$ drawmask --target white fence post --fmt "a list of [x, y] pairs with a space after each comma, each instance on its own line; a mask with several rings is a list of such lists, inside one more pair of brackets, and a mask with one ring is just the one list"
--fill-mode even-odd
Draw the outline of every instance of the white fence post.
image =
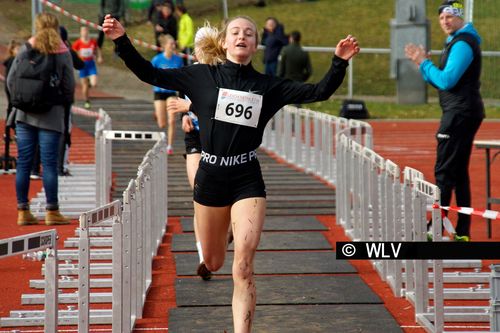
[[[121, 223], [121, 204], [118, 200], [81, 214], [80, 219], [79, 232], [80, 236], [79, 240], [78, 261], [78, 333], [84, 333], [89, 332], [89, 327], [91, 323], [90, 312], [91, 295], [90, 290], [90, 277], [91, 273], [90, 262], [91, 240], [89, 236], [89, 228], [108, 220], [113, 220], [114, 223]], [[113, 287], [118, 287], [113, 289], [113, 300], [119, 300], [121, 296], [122, 277], [120, 269], [115, 276], [113, 273]], [[113, 254], [119, 255], [119, 258], [112, 257], [113, 264], [121, 262], [121, 256], [122, 250], [121, 245], [121, 241], [114, 239], [122, 237], [121, 233], [113, 235]], [[118, 302], [113, 310], [113, 314], [116, 314], [117, 310], [116, 306], [122, 305]], [[121, 229], [114, 226], [114, 230], [121, 231]], [[120, 314], [119, 319], [122, 319]]]
[[500, 331], [500, 264], [495, 264], [490, 266], [491, 270], [490, 281], [490, 331]]
[[58, 331], [58, 285], [57, 244], [57, 231], [54, 229], [23, 235], [5, 239], [0, 239], [0, 259], [12, 256], [25, 254], [30, 252], [45, 251], [45, 286], [45, 302], [44, 317], [43, 324], [45, 333], [54, 333]]
[[[429, 281], [428, 272], [428, 260], [420, 260], [420, 266], [417, 261], [416, 271], [416, 275], [415, 312], [417, 322], [432, 332], [439, 333], [444, 331], [444, 304], [443, 281], [443, 265], [442, 260], [432, 260], [433, 282], [433, 310], [431, 310], [428, 286]], [[426, 222], [427, 201], [433, 202], [432, 216], [433, 228], [433, 241], [442, 241], [441, 235], [442, 225], [441, 211], [439, 207], [440, 201], [440, 192], [437, 186], [420, 179], [415, 179], [415, 186], [414, 191], [418, 199], [420, 214], [419, 218], [414, 219], [414, 228], [419, 231], [416, 239], [422, 241], [427, 241]]]

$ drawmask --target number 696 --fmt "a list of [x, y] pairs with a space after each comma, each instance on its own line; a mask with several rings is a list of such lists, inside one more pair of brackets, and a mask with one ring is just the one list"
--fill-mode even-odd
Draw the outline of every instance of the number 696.
[[233, 116], [233, 113], [235, 117], [240, 117], [243, 115], [245, 119], [249, 120], [252, 116], [252, 106], [249, 106], [245, 109], [243, 105], [241, 104], [229, 103], [226, 107], [225, 113], [229, 116]]

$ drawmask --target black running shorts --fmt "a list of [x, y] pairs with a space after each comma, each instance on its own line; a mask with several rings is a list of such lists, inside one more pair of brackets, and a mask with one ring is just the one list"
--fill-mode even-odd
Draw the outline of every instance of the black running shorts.
[[202, 150], [201, 145], [199, 131], [195, 130], [193, 130], [185, 134], [185, 136], [184, 140], [185, 144], [186, 154], [193, 154], [197, 153], [200, 154]]
[[262, 175], [259, 162], [255, 159], [247, 163], [234, 166], [215, 166], [201, 161], [195, 177], [194, 192], [194, 201], [205, 206], [218, 207], [222, 207], [231, 205], [240, 200], [252, 197], [266, 197], [265, 186]]
[[154, 92], [154, 98], [155, 102], [157, 100], [165, 101], [170, 97], [175, 97], [178, 95], [174, 92], [169, 93], [161, 92]]

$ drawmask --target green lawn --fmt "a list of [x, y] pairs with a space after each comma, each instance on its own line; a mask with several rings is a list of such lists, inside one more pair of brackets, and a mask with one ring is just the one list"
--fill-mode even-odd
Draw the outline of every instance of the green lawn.
[[[379, 48], [388, 48], [390, 39], [390, 21], [395, 15], [395, 2], [388, 0], [324, 0], [297, 2], [296, 0], [268, 0], [268, 6], [261, 8], [250, 5], [255, 0], [228, 0], [230, 16], [244, 14], [253, 17], [259, 25], [263, 26], [266, 17], [275, 16], [285, 25], [286, 33], [296, 29], [302, 32], [304, 45], [333, 47], [339, 39], [350, 33], [357, 36], [362, 47]], [[354, 94], [368, 96], [395, 96], [396, 92], [395, 80], [389, 77], [389, 55], [361, 54], [354, 59]], [[475, 24], [483, 39], [483, 50], [500, 50], [500, 32], [496, 27], [500, 5], [499, 0], [483, 0], [475, 2], [474, 15]], [[440, 113], [439, 107], [435, 104], [408, 106], [386, 103], [369, 102], [368, 107], [372, 116], [383, 118], [438, 118]], [[490, 118], [500, 118], [499, 103], [494, 100], [500, 100], [500, 90], [498, 86], [500, 70], [500, 57], [492, 58], [483, 57], [482, 93], [484, 97], [490, 100], [487, 113]], [[8, 18], [17, 28], [17, 35], [21, 38], [30, 35], [30, 1], [16, 2], [14, 7], [11, 0], [0, 0], [0, 5]], [[189, 0], [190, 11], [197, 26], [201, 26], [206, 21], [216, 24], [222, 20], [221, 0]], [[144, 23], [145, 11], [131, 11], [132, 22], [128, 24], [127, 31], [130, 36], [152, 42], [153, 38], [152, 27]], [[90, 0], [59, 0], [64, 8], [71, 12], [93, 21], [97, 20], [98, 6]], [[427, 12], [431, 26], [432, 49], [441, 49], [444, 37], [438, 25], [436, 9], [442, 0], [427, 0]], [[310, 81], [317, 82], [330, 64], [331, 54], [311, 53], [314, 73]], [[340, 104], [336, 100], [312, 104], [311, 108], [338, 114]], [[103, 47], [107, 65], [123, 68], [123, 64], [112, 55], [112, 43], [106, 42]], [[73, 33], [77, 32], [78, 24], [58, 13], [62, 23]], [[254, 60], [254, 66], [259, 70], [263, 69], [261, 52]], [[154, 51], [139, 47], [141, 53], [147, 58], [152, 58]], [[336, 94], [344, 96], [347, 92], [345, 82]], [[429, 87], [429, 97], [436, 97], [435, 89]]]

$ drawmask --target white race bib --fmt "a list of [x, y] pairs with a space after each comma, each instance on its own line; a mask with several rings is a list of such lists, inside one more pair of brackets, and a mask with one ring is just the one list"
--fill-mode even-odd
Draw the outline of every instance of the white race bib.
[[262, 102], [263, 96], [252, 93], [228, 89], [220, 88], [218, 98], [215, 114], [215, 119], [222, 121], [255, 128], [257, 127], [262, 107]]
[[81, 57], [84, 58], [88, 58], [93, 57], [93, 49], [91, 48], [81, 48], [79, 52]]

